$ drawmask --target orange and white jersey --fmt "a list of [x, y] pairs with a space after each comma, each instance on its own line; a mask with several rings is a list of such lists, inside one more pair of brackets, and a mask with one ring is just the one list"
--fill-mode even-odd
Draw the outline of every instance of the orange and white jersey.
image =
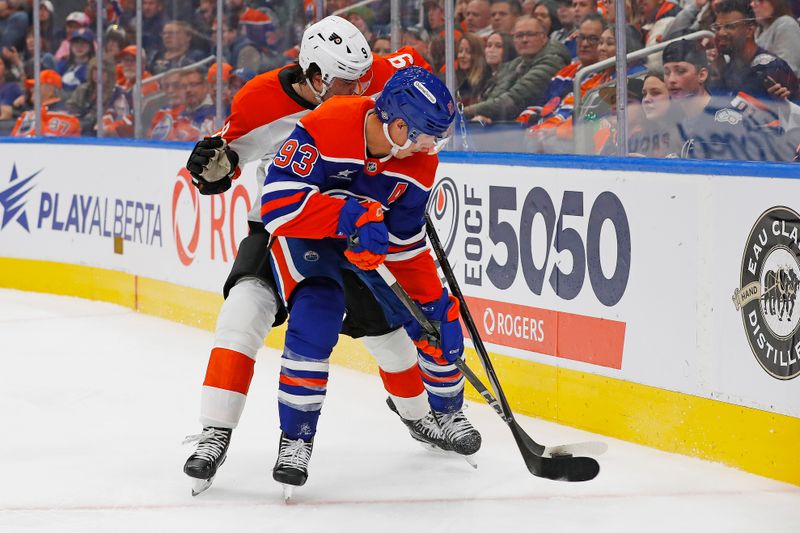
[[[81, 126], [79, 120], [65, 111], [60, 110], [57, 105], [51, 107], [44, 105], [42, 107], [42, 136], [47, 137], [69, 137], [80, 136], [81, 132]], [[25, 111], [18, 119], [11, 133], [11, 136], [18, 137], [34, 137], [36, 124], [35, 117], [35, 111]]]
[[[239, 167], [235, 173], [237, 178], [246, 162], [260, 161], [256, 173], [258, 190], [255, 198], [260, 198], [267, 167], [285, 140], [293, 130], [298, 120], [316, 107], [295, 93], [292, 86], [300, 73], [299, 65], [294, 64], [258, 75], [245, 85], [233, 99], [231, 113], [222, 129], [218, 132], [239, 156]], [[372, 69], [364, 78], [370, 80], [365, 95], [378, 94], [395, 71], [411, 65], [416, 65], [431, 70], [428, 64], [412, 47], [404, 47], [387, 56], [374, 55]], [[256, 202], [248, 215], [248, 220], [261, 223], [260, 205]]]

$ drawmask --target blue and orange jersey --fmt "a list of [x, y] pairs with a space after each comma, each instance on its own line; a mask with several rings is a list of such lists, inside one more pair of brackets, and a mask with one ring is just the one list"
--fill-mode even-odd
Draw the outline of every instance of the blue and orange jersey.
[[424, 222], [425, 209], [438, 165], [438, 157], [420, 153], [400, 160], [389, 156], [379, 159], [368, 157], [364, 132], [367, 118], [375, 106], [372, 98], [352, 96], [332, 98], [301, 119], [295, 129], [279, 150], [268, 170], [263, 190], [261, 216], [267, 230], [277, 236], [315, 239], [345, 237], [337, 234], [339, 213], [347, 198], [381, 203], [385, 210], [385, 221], [389, 234], [389, 248], [386, 263], [411, 296], [421, 302], [431, 302], [441, 295], [441, 285], [427, 244]]

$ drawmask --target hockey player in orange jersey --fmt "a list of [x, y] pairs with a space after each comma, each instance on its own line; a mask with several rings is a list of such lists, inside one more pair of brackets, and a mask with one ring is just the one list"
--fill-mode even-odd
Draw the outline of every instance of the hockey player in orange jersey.
[[[340, 17], [328, 17], [305, 30], [298, 63], [259, 75], [246, 84], [234, 99], [231, 114], [221, 131], [214, 137], [198, 142], [186, 166], [202, 194], [218, 194], [229, 188], [245, 163], [260, 160], [256, 176], [260, 198], [266, 168], [299, 119], [333, 95], [370, 94], [379, 92], [395, 70], [413, 64], [429, 65], [412, 49], [402, 49], [388, 57], [373, 56], [366, 41], [354, 26]], [[225, 458], [232, 431], [240, 419], [253, 373], [256, 353], [270, 329], [286, 320], [287, 313], [279, 297], [268, 259], [268, 235], [260, 218], [260, 205], [255, 205], [248, 217], [250, 235], [244, 239], [223, 291], [226, 298], [218, 318], [215, 337], [201, 394], [201, 422], [204, 431], [196, 437], [199, 446], [184, 465], [184, 471], [196, 480], [194, 494], [207, 489]], [[442, 442], [442, 433], [430, 417], [427, 396], [416, 365], [416, 349], [399, 324], [389, 324], [370, 290], [353, 273], [345, 273], [348, 290], [348, 315], [342, 333], [361, 338], [378, 362], [383, 380], [391, 401], [415, 438], [433, 443]]]

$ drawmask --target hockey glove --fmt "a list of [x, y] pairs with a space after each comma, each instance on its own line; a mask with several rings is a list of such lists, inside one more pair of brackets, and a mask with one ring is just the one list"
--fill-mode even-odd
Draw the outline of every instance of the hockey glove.
[[193, 178], [193, 183], [203, 195], [207, 195], [223, 193], [231, 187], [232, 179], [235, 174], [239, 159], [238, 154], [229, 148], [226, 141], [219, 137], [207, 137], [197, 142], [191, 154], [186, 166]]
[[464, 346], [463, 335], [459, 319], [459, 301], [451, 295], [445, 287], [439, 299], [429, 303], [420, 305], [421, 310], [439, 332], [438, 340], [427, 334], [417, 321], [413, 320], [405, 325], [407, 333], [419, 350], [433, 357], [436, 362], [442, 364], [452, 363], [462, 357]]
[[337, 228], [337, 233], [348, 238], [348, 248], [344, 253], [348, 260], [362, 270], [372, 270], [378, 267], [385, 259], [388, 249], [388, 232], [383, 220], [383, 210], [381, 204], [377, 202], [367, 202], [363, 205], [351, 198], [346, 201], [340, 212]]

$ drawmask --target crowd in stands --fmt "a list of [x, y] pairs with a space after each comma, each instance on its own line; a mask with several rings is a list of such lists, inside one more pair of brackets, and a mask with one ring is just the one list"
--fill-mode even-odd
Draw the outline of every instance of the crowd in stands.
[[[614, 154], [616, 143], [616, 72], [614, 64], [581, 78], [579, 108], [575, 108], [574, 82], [578, 71], [616, 55], [616, 24], [623, 24], [627, 53], [677, 38], [662, 51], [628, 63], [628, 150], [634, 154], [656, 157], [691, 157], [720, 159], [795, 160], [800, 137], [799, 75], [800, 71], [800, 0], [626, 0], [626, 13], [617, 15], [614, 0], [455, 0], [455, 63], [456, 97], [465, 120], [486, 126], [501, 123], [516, 124], [529, 152], [574, 152], [578, 129], [587, 134], [590, 153]], [[98, 61], [96, 0], [57, 19], [52, 0], [40, 0], [42, 84], [47, 135], [95, 135], [100, 123], [106, 136], [131, 137], [134, 131], [132, 108], [138, 57], [144, 66], [142, 85], [144, 128], [147, 137], [163, 140], [193, 140], [215, 131], [217, 89], [214, 38], [221, 23], [224, 49], [222, 98], [226, 113], [237, 91], [256, 75], [294, 61], [302, 29], [314, 16], [315, 0], [226, 0], [223, 20], [216, 20], [217, 0], [143, 0], [142, 49], [137, 51], [134, 0], [105, 0], [102, 61]], [[32, 0], [0, 0], [0, 120], [16, 120], [14, 135], [29, 135], [34, 121], [32, 95], [34, 40], [31, 21]], [[401, 2], [401, 46], [410, 46], [427, 59], [434, 71], [445, 80], [445, 10], [443, 0], [410, 0]], [[363, 32], [376, 54], [391, 54], [389, 0], [354, 6], [356, 0], [327, 0], [325, 13], [339, 12]], [[103, 116], [97, 117], [98, 63], [102, 65]], [[713, 36], [689, 40], [680, 38], [703, 29]]]

